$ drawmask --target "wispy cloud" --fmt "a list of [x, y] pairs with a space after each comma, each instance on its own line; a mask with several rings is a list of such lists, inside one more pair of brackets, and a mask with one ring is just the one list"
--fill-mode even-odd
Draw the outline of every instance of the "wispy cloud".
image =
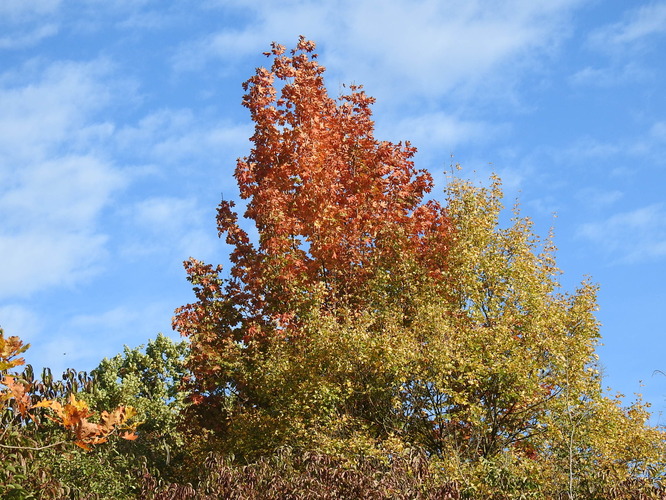
[[61, 12], [62, 22], [75, 31], [80, 32], [93, 33], [105, 30], [110, 26], [121, 29], [120, 36], [124, 36], [122, 32], [132, 31], [136, 33], [155, 30], [168, 26], [178, 26], [187, 15], [188, 10], [193, 9], [185, 2], [164, 2], [157, 0], [116, 0], [112, 1], [100, 0], [80, 0], [75, 3], [71, 2], [64, 3]]
[[[391, 75], [391, 94], [402, 85], [413, 91], [429, 95], [440, 96], [463, 86], [467, 88], [484, 84], [502, 64], [503, 73], [509, 74], [507, 65], [519, 65], [535, 54], [531, 51], [549, 48], [558, 43], [566, 29], [563, 22], [572, 2], [535, 3], [518, 0], [502, 3], [478, 1], [468, 2], [389, 2], [378, 9], [369, 2], [361, 2], [352, 14], [347, 44], [343, 46], [349, 53], [337, 52], [338, 63], [352, 74], [378, 66], [382, 69], [381, 73]], [[390, 31], [396, 36], [386, 37]]]
[[197, 40], [185, 42], [178, 49], [172, 58], [172, 63], [175, 70], [180, 71], [198, 71], [205, 67], [209, 62], [214, 62], [221, 59], [226, 60], [239, 60], [250, 54], [254, 54], [265, 51], [267, 47], [256, 34], [248, 30], [227, 30], [221, 32], [213, 33], [202, 37]]
[[26, 354], [26, 361], [35, 364], [35, 369], [40, 370], [45, 361], [57, 377], [68, 367], [89, 370], [95, 367], [104, 357], [111, 357], [121, 351], [123, 342], [133, 348], [138, 343], [135, 339], [143, 339], [154, 338], [161, 328], [168, 327], [172, 306], [156, 302], [146, 303], [139, 309], [128, 304], [72, 316], [61, 323], [56, 332], [41, 332], [39, 340]]
[[206, 35], [192, 45], [183, 45], [173, 60], [177, 69], [200, 68], [209, 60], [220, 59], [227, 60], [263, 51], [272, 40], [291, 45], [299, 33], [313, 39], [335, 39], [335, 44], [324, 45], [321, 51], [330, 67], [345, 81], [353, 78], [364, 82], [375, 96], [385, 91], [394, 99], [417, 92], [438, 96], [464, 85], [483, 84], [498, 66], [510, 62], [522, 65], [529, 50], [548, 50], [558, 44], [567, 31], [565, 20], [577, 1], [532, 2], [525, 0], [517, 0], [501, 3], [485, 1], [457, 1], [444, 3], [433, 0], [411, 2], [396, 0], [383, 2], [380, 9], [375, 2], [349, 0], [325, 5], [310, 0], [294, 1], [284, 5], [262, 0], [253, 3], [248, 9], [253, 22]]
[[210, 207], [202, 208], [196, 199], [161, 196], [142, 200], [129, 207], [123, 214], [129, 225], [135, 229], [133, 238], [123, 249], [124, 254], [137, 257], [149, 255], [167, 255], [170, 263], [180, 269], [180, 262], [191, 256], [202, 258], [209, 256], [216, 250], [219, 243], [215, 233], [214, 212]]
[[58, 26], [52, 23], [48, 23], [36, 28], [18, 33], [14, 33], [0, 37], [0, 50], [14, 49], [23, 48], [35, 45], [45, 39], [58, 33]]
[[624, 46], [642, 41], [651, 36], [666, 34], [666, 2], [658, 2], [636, 8], [628, 11], [623, 20], [604, 27], [591, 34], [590, 41], [595, 47], [609, 49], [613, 47]]
[[645, 165], [663, 165], [666, 152], [666, 122], [658, 121], [637, 130], [631, 128], [631, 133], [623, 137], [619, 137], [615, 140], [597, 138], [592, 136], [583, 137], [575, 141], [567, 147], [551, 151], [551, 154], [555, 160], [571, 165], [579, 165], [584, 163], [587, 170], [596, 170], [603, 169], [606, 173], [627, 175], [645, 174], [645, 172], [635, 168], [627, 169], [625, 164], [637, 158], [644, 160], [650, 160]]
[[[376, 2], [352, 0], [324, 3], [313, 0], [295, 0], [278, 4], [268, 0], [252, 2], [208, 2], [207, 7], [225, 9], [225, 14], [236, 16], [238, 20], [230, 28], [203, 33], [199, 39], [185, 42], [175, 51], [172, 63], [175, 72], [201, 71], [207, 68], [230, 68], [242, 63], [250, 68], [265, 61], [256, 56], [267, 49], [272, 40], [292, 48], [300, 34], [318, 42], [317, 51], [328, 70], [327, 81], [332, 94], [339, 92], [342, 83], [362, 83], [370, 94], [378, 99], [378, 127], [395, 139], [409, 139], [425, 153], [429, 144], [447, 150], [475, 140], [486, 141], [506, 132], [505, 124], [487, 118], [489, 109], [475, 114], [488, 100], [509, 108], [523, 105], [515, 90], [525, 72], [545, 67], [544, 63], [570, 33], [567, 21], [576, 7], [583, 2], [576, 0], [560, 0], [549, 2], [514, 0], [502, 3], [484, 0], [441, 2], [437, 0], [387, 0], [379, 8]], [[413, 117], [404, 118], [406, 109], [413, 109]], [[430, 111], [420, 115], [424, 108]]]
[[203, 115], [196, 116], [190, 109], [162, 109], [144, 117], [137, 124], [125, 126], [117, 131], [114, 140], [118, 148], [141, 153], [144, 158], [168, 165], [179, 163], [185, 165], [194, 160], [205, 159], [207, 163], [223, 154], [225, 159], [233, 161], [235, 152], [244, 150], [252, 131], [249, 124], [236, 124], [223, 119], [208, 119]]
[[61, 4], [61, 0], [3, 0], [0, 4], [0, 19], [3, 19], [6, 23], [18, 22], [30, 19], [34, 17], [52, 13], [56, 11]]
[[36, 45], [44, 39], [57, 34], [59, 30], [59, 24], [55, 18], [61, 2], [60, 0], [5, 0], [0, 3], [0, 50], [7, 50], [20, 49]]
[[70, 286], [89, 277], [98, 270], [94, 267], [104, 255], [106, 237], [100, 234], [80, 233], [38, 233], [32, 229], [18, 234], [4, 234], [0, 236], [0, 253], [2, 257], [0, 272], [3, 277], [0, 287], [0, 297], [24, 296], [38, 290], [42, 290], [54, 286]]
[[593, 210], [597, 211], [602, 210], [606, 210], [624, 197], [624, 193], [617, 189], [603, 189], [595, 187], [586, 187], [578, 191], [576, 197], [583, 206], [589, 207]]
[[7, 304], [0, 307], [0, 327], [2, 327], [6, 335], [11, 335], [19, 336], [25, 342], [32, 342], [43, 326], [43, 324], [35, 312], [24, 306], [17, 304]]
[[[486, 122], [465, 119], [443, 112], [432, 112], [404, 118], [386, 125], [381, 133], [396, 141], [407, 139], [420, 148], [447, 148], [451, 149], [461, 144], [473, 141], [482, 142], [496, 137], [504, 132], [507, 126], [500, 124], [490, 124]], [[409, 137], [402, 137], [405, 131], [409, 131]]]
[[123, 177], [108, 165], [92, 157], [62, 157], [56, 160], [27, 166], [15, 180], [14, 187], [0, 191], [0, 213], [3, 222], [0, 226], [0, 275], [4, 276], [0, 284], [0, 296], [26, 295], [33, 291], [56, 285], [72, 285], [91, 274], [105, 253], [106, 236], [95, 226], [96, 218], [109, 199], [112, 192], [123, 185]]
[[[120, 218], [113, 223], [131, 229], [130, 236], [120, 238], [128, 245], [122, 256], [144, 257], [158, 248], [171, 250], [168, 255], [176, 265], [189, 255], [208, 256], [215, 245], [214, 212], [201, 210], [185, 186], [199, 183], [191, 177], [234, 180], [228, 175], [214, 174], [214, 169], [224, 165], [231, 171], [236, 157], [246, 151], [251, 128], [187, 109], [163, 109], [149, 114], [134, 124], [121, 125], [108, 120], [102, 113], [123, 88], [114, 78], [112, 65], [103, 61], [88, 63], [56, 62], [48, 64], [34, 59], [21, 68], [0, 75], [0, 256], [0, 297], [23, 296], [52, 287], [76, 285], [102, 270], [110, 251], [121, 248], [120, 242], [109, 242], [109, 235], [118, 228], [102, 225], [101, 218], [113, 204], [119, 191], [145, 173], [110, 160], [113, 155], [132, 164], [153, 165], [150, 176], [153, 180], [182, 178], [177, 195], [164, 194], [136, 201], [125, 200], [128, 213], [113, 209]], [[214, 187], [216, 197], [224, 181]]]
[[653, 124], [650, 130], [650, 137], [657, 141], [661, 144], [666, 144], [666, 121], [660, 121]]
[[44, 67], [24, 69], [23, 74], [32, 72], [35, 79], [30, 83], [23, 82], [17, 74], [0, 74], [0, 222], [0, 276], [0, 297], [24, 295], [55, 285], [71, 285], [91, 274], [104, 256], [106, 236], [97, 227], [97, 218], [110, 200], [113, 193], [126, 183], [125, 176], [89, 142], [99, 132], [100, 123], [95, 121], [95, 113], [106, 104], [110, 87], [101, 85], [104, 64], [53, 63]]
[[617, 213], [602, 221], [583, 224], [578, 231], [579, 236], [589, 240], [598, 245], [602, 252], [619, 262], [626, 263], [631, 263], [662, 258], [666, 257], [666, 206], [662, 203], [658, 203], [625, 212]]
[[599, 87], [614, 87], [612, 86], [631, 84], [637, 82], [644, 81], [650, 77], [649, 71], [634, 62], [629, 62], [621, 66], [597, 67], [588, 66], [576, 72], [569, 78], [569, 82], [574, 85], [581, 85]]
[[106, 62], [77, 63], [66, 61], [48, 63], [38, 60], [31, 60], [18, 70], [0, 75], [0, 149], [3, 153], [3, 163], [30, 162], [57, 154], [62, 150], [72, 151], [83, 145], [79, 141], [86, 136], [89, 127], [100, 125], [89, 118], [109, 103], [113, 90], [113, 82], [108, 80], [109, 66]]

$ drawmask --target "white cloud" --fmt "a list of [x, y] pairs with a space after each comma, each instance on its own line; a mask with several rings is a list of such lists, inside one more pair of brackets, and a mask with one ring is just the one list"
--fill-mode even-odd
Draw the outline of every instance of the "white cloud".
[[155, 337], [158, 332], [171, 333], [170, 321], [175, 305], [168, 301], [158, 302], [143, 302], [139, 308], [133, 303], [118, 305], [106, 309], [71, 315], [67, 314], [63, 317], [59, 314], [54, 315], [59, 318], [57, 325], [53, 325], [54, 319], [42, 310], [39, 314], [19, 303], [0, 305], [0, 324], [7, 335], [17, 335], [25, 342], [31, 343], [31, 347], [24, 355], [26, 362], [33, 365], [38, 375], [43, 367], [51, 367], [53, 375], [58, 377], [68, 367], [89, 370], [95, 367], [103, 357], [109, 357], [121, 352], [124, 343], [133, 347]]
[[218, 158], [223, 154], [232, 155], [229, 159], [233, 161], [233, 150], [243, 151], [252, 132], [249, 124], [235, 124], [224, 121], [207, 120], [201, 116], [195, 116], [191, 111], [183, 109], [179, 110], [164, 109], [153, 113], [145, 117], [135, 126], [127, 126], [117, 131], [115, 138], [118, 147], [123, 150], [141, 151], [142, 155], [154, 161], [170, 165], [175, 163], [186, 164], [195, 159], [205, 159], [208, 163], [212, 157]]
[[108, 101], [111, 87], [101, 84], [107, 68], [105, 63], [80, 63], [57, 62], [45, 66], [38, 61], [33, 61], [19, 70], [0, 75], [0, 256], [0, 297], [23, 296], [50, 286], [72, 285], [94, 273], [105, 255], [106, 235], [98, 229], [98, 218], [113, 194], [126, 183], [125, 176], [98, 152], [96, 141], [108, 131], [108, 124], [95, 123], [95, 115]]
[[96, 9], [103, 8], [118, 10], [130, 10], [134, 11], [142, 8], [151, 3], [155, 3], [154, 0], [114, 0], [114, 2], [109, 2], [105, 0], [83, 0], [82, 3], [90, 6]]
[[121, 175], [106, 164], [92, 157], [63, 157], [57, 159], [26, 166], [15, 175], [10, 189], [0, 190], [0, 212], [2, 220], [0, 227], [0, 275], [4, 276], [0, 284], [0, 296], [22, 296], [47, 287], [59, 285], [71, 285], [91, 275], [105, 254], [106, 236], [97, 230], [96, 220], [103, 207], [108, 203], [112, 193], [123, 185], [124, 181]]
[[120, 174], [108, 165], [93, 157], [71, 156], [38, 163], [20, 171], [14, 177], [14, 187], [3, 194], [0, 198], [0, 211], [5, 217], [5, 223], [1, 229], [20, 231], [28, 227], [37, 228], [42, 232], [46, 232], [66, 228], [70, 231], [86, 230], [91, 228], [94, 219], [108, 201], [112, 192], [123, 185], [124, 179]]
[[61, 0], [3, 0], [0, 4], [0, 18], [7, 22], [18, 21], [35, 16], [39, 16], [55, 12], [61, 4]]
[[62, 14], [63, 23], [67, 23], [68, 28], [80, 33], [94, 33], [104, 31], [110, 27], [119, 28], [126, 32], [131, 31], [138, 33], [169, 27], [181, 29], [191, 7], [188, 2], [165, 2], [158, 0], [79, 0], [75, 2], [68, 2], [63, 5]]
[[[382, 136], [386, 135], [395, 141], [408, 140], [420, 148], [451, 148], [469, 141], [484, 141], [501, 133], [504, 128], [500, 125], [491, 125], [486, 122], [466, 120], [441, 112], [434, 112], [406, 118], [393, 122], [383, 128]], [[409, 133], [409, 137], [402, 137], [405, 133]]]
[[666, 152], [666, 122], [660, 121], [654, 123], [648, 130], [628, 143], [626, 148], [634, 155], [648, 158], [658, 165], [662, 165], [666, 164], [665, 158]]
[[42, 323], [35, 313], [26, 307], [16, 304], [0, 305], [0, 327], [2, 327], [6, 336], [18, 336], [26, 343], [31, 342], [42, 328]]
[[650, 130], [649, 134], [652, 139], [661, 143], [666, 143], [666, 122], [661, 121], [653, 124]]
[[[340, 83], [361, 82], [381, 106], [381, 115], [390, 117], [394, 110], [408, 106], [416, 112], [422, 108], [447, 110], [417, 119], [391, 120], [385, 127], [397, 138], [410, 140], [425, 151], [424, 144], [431, 143], [448, 148], [471, 140], [494, 136], [503, 131], [503, 127], [480, 121], [458, 118], [468, 113], [464, 103], [470, 103], [473, 109], [484, 99], [512, 94], [519, 73], [541, 63], [539, 59], [550, 54], [569, 33], [567, 18], [579, 0], [559, 0], [550, 2], [473, 0], [458, 0], [443, 2], [436, 0], [389, 0], [380, 4], [367, 0], [345, 0], [330, 3], [311, 0], [294, 0], [278, 4], [268, 0], [260, 0], [250, 3], [240, 2], [245, 9], [233, 27], [204, 34], [198, 40], [181, 45], [171, 61], [176, 71], [199, 70], [207, 67], [232, 66], [252, 60], [265, 65], [260, 56], [274, 40], [292, 49], [301, 34], [318, 42], [317, 51], [328, 70], [327, 81], [332, 94], [337, 94]], [[219, 2], [219, 8], [230, 9], [239, 5]], [[502, 102], [513, 106], [520, 99], [510, 98]], [[455, 109], [446, 109], [451, 102], [457, 103]], [[464, 99], [449, 100], [451, 96]]]
[[23, 33], [14, 33], [0, 37], [0, 50], [23, 48], [35, 45], [44, 39], [57, 34], [58, 32], [58, 25], [51, 23], [45, 24]]
[[439, 97], [454, 88], [485, 83], [503, 64], [512, 63], [522, 64], [528, 54], [555, 46], [566, 33], [566, 16], [577, 1], [534, 2], [526, 0], [515, 0], [507, 2], [458, 0], [447, 2], [432, 0], [410, 1], [396, 0], [382, 2], [380, 8], [376, 2], [352, 0], [326, 4], [308, 0], [277, 4], [267, 0], [252, 2], [253, 21], [248, 25], [207, 35], [193, 45], [183, 46], [175, 59], [175, 68], [201, 68], [207, 61], [218, 59], [228, 60], [266, 50], [270, 41], [277, 41], [292, 47], [300, 33], [319, 42], [327, 64], [346, 82], [350, 77], [366, 84], [373, 95], [381, 94], [409, 96], [413, 91]]
[[583, 224], [578, 231], [579, 236], [598, 244], [607, 253], [618, 258], [620, 262], [633, 262], [663, 258], [666, 257], [666, 206], [660, 202], [630, 211], [615, 214], [603, 221], [592, 223]]
[[102, 84], [100, 80], [105, 77], [109, 70], [108, 64], [101, 62], [86, 63], [58, 62], [45, 65], [40, 61], [32, 61], [14, 73], [6, 73], [0, 76], [0, 151], [3, 157], [0, 169], [9, 165], [38, 160], [54, 155], [65, 145], [68, 151], [76, 147], [91, 123], [90, 116], [109, 102], [111, 91], [110, 86]]
[[609, 87], [639, 82], [648, 78], [649, 74], [644, 68], [632, 62], [630, 62], [620, 67], [610, 67], [600, 68], [588, 66], [576, 72], [569, 78], [569, 82], [574, 85], [582, 85], [602, 87]]
[[7, 50], [20, 49], [36, 45], [44, 39], [57, 34], [59, 30], [59, 25], [55, 18], [60, 5], [60, 0], [3, 0], [0, 4], [0, 50]]
[[344, 47], [355, 52], [347, 61], [347, 54], [340, 53], [339, 66], [352, 65], [354, 74], [359, 65], [381, 65], [394, 79], [393, 84], [404, 84], [431, 95], [441, 95], [463, 83], [475, 83], [491, 74], [500, 64], [509, 62], [518, 55], [525, 55], [528, 50], [551, 45], [561, 29], [559, 11], [567, 5], [561, 2], [542, 3], [517, 1], [500, 3], [494, 2], [451, 2], [424, 1], [420, 2], [389, 2], [380, 9], [367, 2], [361, 2], [352, 17], [349, 41]]
[[54, 376], [58, 376], [68, 367], [89, 370], [95, 368], [104, 357], [110, 357], [122, 352], [123, 344], [128, 344], [132, 347], [156, 336], [160, 329], [169, 327], [169, 319], [174, 309], [170, 304], [155, 303], [143, 303], [141, 308], [123, 305], [93, 313], [79, 314], [68, 318], [55, 332], [48, 336], [43, 333], [26, 354], [26, 360], [34, 365], [37, 372], [44, 366], [50, 367]]
[[76, 232], [61, 232], [41, 233], [31, 229], [17, 234], [0, 234], [0, 254], [2, 258], [0, 273], [3, 277], [0, 287], [0, 297], [24, 296], [38, 290], [53, 286], [69, 286], [89, 276], [96, 271], [94, 266], [103, 255], [106, 238], [102, 235]]
[[[168, 169], [171, 165], [181, 170], [174, 175], [192, 176], [192, 164], [229, 160], [232, 166], [234, 157], [224, 156], [244, 147], [252, 130], [246, 125], [239, 126], [198, 116], [187, 110], [164, 110], [153, 113], [134, 126], [119, 127], [98, 115], [121, 93], [107, 62], [79, 63], [57, 62], [46, 66], [34, 59], [18, 69], [0, 74], [0, 257], [0, 297], [25, 296], [51, 287], [75, 286], [103, 270], [112, 249], [143, 255], [168, 248], [175, 265], [191, 255], [209, 255], [215, 246], [214, 213], [203, 213], [191, 197], [183, 196], [150, 198], [136, 205], [137, 214], [130, 226], [134, 232], [126, 237], [113, 232], [113, 227], [103, 227], [101, 217], [113, 205], [114, 197], [138, 173], [133, 169], [120, 169], [108, 159], [114, 153], [161, 165], [152, 175], [169, 175]], [[128, 244], [128, 250], [108, 239], [110, 234]]]
[[146, 330], [154, 319], [156, 306], [144, 304], [140, 310], [120, 306], [95, 314], [80, 314], [70, 318], [56, 330], [56, 334], [47, 335], [43, 332], [38, 340], [26, 354], [26, 361], [32, 363], [38, 374], [44, 366], [51, 368], [53, 375], [59, 377], [65, 369], [74, 366], [80, 369], [90, 370], [105, 357], [110, 357], [122, 351], [122, 344], [134, 335], [147, 338], [158, 333]]
[[[568, 147], [553, 153], [553, 157], [568, 163], [577, 163], [586, 162], [586, 168], [601, 167], [608, 171], [608, 161], [612, 160], [614, 165], [609, 172], [635, 175], [638, 171], [634, 168], [629, 168], [622, 166], [621, 162], [627, 162], [629, 158], [638, 158], [649, 161], [657, 165], [663, 165], [666, 151], [666, 122], [658, 121], [633, 135], [622, 137], [613, 141], [601, 140], [591, 137], [584, 137], [576, 141]], [[601, 164], [602, 159], [605, 163]]]
[[618, 190], [606, 190], [593, 187], [589, 187], [580, 190], [576, 196], [581, 202], [595, 210], [606, 210], [618, 201], [623, 198], [624, 195], [622, 191]]
[[124, 214], [133, 226], [138, 229], [132, 243], [123, 250], [127, 253], [134, 255], [167, 254], [173, 264], [180, 268], [180, 262], [191, 256], [203, 257], [211, 254], [219, 244], [215, 231], [213, 210], [202, 209], [196, 199], [192, 198], [162, 197], [153, 197], [139, 202], [130, 207]]
[[596, 47], [608, 49], [637, 42], [654, 35], [662, 35], [666, 33], [666, 2], [659, 2], [642, 6], [632, 10], [627, 13], [624, 20], [607, 26], [593, 33], [590, 38], [591, 43]]
[[198, 40], [184, 43], [176, 52], [172, 59], [173, 68], [178, 71], [197, 71], [206, 66], [209, 61], [217, 59], [239, 59], [245, 56], [250, 52], [257, 54], [266, 50], [266, 46], [262, 46], [262, 39], [249, 31], [226, 31], [208, 35]]

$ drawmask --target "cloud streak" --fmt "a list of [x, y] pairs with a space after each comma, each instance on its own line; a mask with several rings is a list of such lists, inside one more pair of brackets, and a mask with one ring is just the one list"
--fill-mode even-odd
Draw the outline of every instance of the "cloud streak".
[[213, 254], [218, 244], [218, 240], [215, 236], [214, 213], [213, 209], [202, 209], [196, 199], [161, 196], [144, 199], [131, 206], [123, 215], [128, 219], [129, 226], [135, 229], [136, 236], [122, 249], [123, 253], [132, 256], [169, 256], [169, 265], [174, 264], [180, 271], [180, 262], [191, 256], [203, 257]]
[[666, 257], [666, 205], [658, 203], [624, 212], [617, 213], [602, 221], [583, 224], [578, 231], [578, 235], [593, 242], [600, 248], [602, 253], [610, 256], [620, 263], [634, 263], [644, 261], [649, 261]]
[[501, 64], [512, 62], [536, 49], [548, 50], [557, 45], [566, 32], [565, 21], [572, 8], [581, 2], [565, 0], [542, 3], [517, 0], [501, 3], [485, 1], [456, 1], [443, 3], [433, 0], [410, 2], [395, 0], [383, 2], [380, 9], [375, 2], [346, 0], [325, 6], [318, 2], [307, 0], [290, 2], [286, 5], [263, 0], [255, 2], [246, 11], [252, 22], [206, 36], [191, 44], [182, 45], [173, 59], [176, 70], [201, 68], [209, 61], [217, 59], [228, 61], [265, 51], [270, 40], [292, 45], [300, 33], [314, 40], [335, 40], [335, 43], [324, 44], [321, 51], [330, 67], [346, 82], [352, 77], [364, 82], [375, 96], [390, 92], [395, 100], [397, 87], [407, 96], [416, 92], [438, 97], [463, 85], [479, 84]]
[[631, 10], [625, 15], [625, 19], [602, 28], [593, 33], [590, 37], [590, 41], [595, 47], [604, 48], [624, 46], [636, 43], [652, 36], [661, 35], [666, 34], [666, 2], [658, 2]]
[[8, 24], [29, 20], [42, 15], [55, 13], [60, 5], [62, 0], [4, 0], [0, 5], [0, 17]]

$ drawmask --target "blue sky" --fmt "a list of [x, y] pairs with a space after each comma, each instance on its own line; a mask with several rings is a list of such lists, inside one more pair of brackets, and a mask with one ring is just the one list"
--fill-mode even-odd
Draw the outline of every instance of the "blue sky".
[[462, 175], [482, 181], [494, 170], [503, 177], [508, 208], [518, 199], [543, 236], [554, 226], [563, 286], [570, 291], [588, 274], [599, 283], [603, 346], [598, 350], [608, 386], [629, 395], [640, 390], [653, 405], [654, 422], [666, 423], [666, 377], [653, 372], [666, 369], [666, 327], [664, 322], [666, 254], [666, 2], [595, 0], [334, 0], [174, 0], [3, 0], [0, 4], [0, 326], [32, 343], [26, 359], [37, 367], [92, 369], [101, 359], [145, 342], [161, 331], [177, 338], [169, 327], [174, 308], [193, 300], [181, 263], [190, 256], [212, 263], [226, 263], [226, 248], [216, 236], [215, 209], [221, 197], [237, 197], [232, 173], [236, 158], [249, 153], [252, 124], [241, 103], [241, 83], [266, 61], [262, 54], [273, 40], [293, 47], [300, 33], [316, 42], [332, 95], [345, 83], [360, 83], [378, 100], [374, 110], [379, 140], [409, 140], [420, 149], [415, 162], [435, 175], [440, 195], [451, 161], [462, 164]]

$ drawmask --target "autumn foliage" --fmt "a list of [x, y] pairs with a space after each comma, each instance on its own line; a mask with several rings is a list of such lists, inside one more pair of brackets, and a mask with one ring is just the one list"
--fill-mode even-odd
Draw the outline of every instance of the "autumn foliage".
[[50, 408], [56, 414], [56, 418], [47, 416], [52, 420], [72, 432], [75, 437], [75, 444], [85, 450], [89, 451], [93, 445], [107, 442], [110, 435], [119, 430], [125, 431], [120, 435], [123, 439], [134, 440], [138, 437], [134, 431], [135, 427], [127, 424], [128, 420], [135, 416], [136, 412], [130, 407], [119, 407], [111, 412], [102, 411], [99, 417], [99, 422], [95, 423], [90, 421], [90, 417], [94, 416], [94, 412], [91, 412], [87, 404], [83, 401], [77, 401], [75, 395], [71, 394], [69, 400], [64, 406], [59, 401], [42, 401], [33, 406]]
[[[276, 43], [268, 53], [270, 68], [261, 68], [246, 82], [243, 102], [255, 124], [250, 154], [238, 160], [234, 174], [246, 209], [240, 219], [232, 202], [222, 201], [218, 209], [218, 231], [231, 247], [230, 271], [192, 259], [184, 263], [197, 300], [175, 311], [174, 328], [190, 339], [188, 431], [197, 453], [223, 453], [244, 464], [266, 459], [285, 447], [302, 454], [310, 451], [353, 461], [359, 457], [400, 457], [420, 449], [439, 472], [441, 484], [456, 484], [462, 497], [509, 497], [526, 494], [572, 498], [583, 491], [600, 498], [611, 497], [611, 488], [632, 483], [622, 491], [658, 488], [664, 472], [664, 435], [647, 425], [647, 412], [640, 400], [629, 408], [603, 394], [595, 352], [599, 336], [595, 285], [585, 280], [574, 292], [561, 292], [552, 239], [535, 236], [531, 222], [516, 209], [509, 223], [501, 226], [502, 196], [500, 179], [493, 177], [487, 189], [453, 178], [445, 192], [445, 205], [426, 198], [434, 186], [430, 174], [413, 166], [414, 147], [375, 139], [371, 110], [374, 100], [355, 85], [336, 100], [329, 97], [313, 43], [302, 38], [290, 53]], [[631, 449], [622, 446], [631, 438]]]
[[[0, 402], [6, 407], [10, 407], [18, 423], [31, 421], [36, 422], [40, 421], [30, 412], [40, 408], [49, 408], [55, 413], [56, 417], [46, 416], [72, 433], [74, 444], [86, 450], [91, 450], [93, 446], [108, 441], [109, 436], [120, 431], [124, 431], [119, 435], [124, 439], [133, 440], [137, 438], [135, 431], [136, 424], [130, 425], [129, 421], [135, 414], [133, 407], [118, 407], [110, 412], [102, 411], [97, 422], [93, 422], [89, 419], [95, 415], [90, 409], [85, 401], [79, 401], [74, 394], [70, 394], [68, 402], [64, 405], [55, 400], [44, 400], [34, 401], [35, 397], [32, 391], [31, 384], [14, 375], [7, 374], [6, 370], [20, 366], [24, 363], [23, 358], [16, 358], [20, 354], [26, 351], [29, 346], [23, 344], [21, 340], [15, 336], [6, 338], [0, 328], [0, 375], [0, 384], [5, 386], [5, 390], [0, 390]], [[10, 426], [13, 421], [5, 424]]]
[[[443, 273], [450, 223], [438, 202], [422, 200], [434, 185], [429, 172], [416, 170], [411, 158], [416, 150], [409, 143], [399, 144], [375, 140], [370, 105], [375, 101], [356, 86], [336, 101], [328, 95], [323, 78], [324, 68], [317, 63], [313, 43], [302, 39], [289, 56], [282, 45], [273, 44], [271, 69], [260, 68], [243, 86], [247, 92], [243, 101], [256, 125], [250, 155], [238, 160], [235, 173], [242, 199], [248, 200], [244, 218], [253, 222], [259, 237], [255, 243], [240, 224], [232, 202], [223, 201], [218, 208], [218, 230], [232, 247], [230, 279], [221, 279], [220, 269], [192, 259], [185, 264], [199, 301], [179, 309], [173, 327], [192, 339], [193, 401], [216, 397], [223, 353], [231, 343], [241, 343], [247, 349], [265, 349], [271, 338], [300, 335], [302, 321], [314, 309], [365, 308], [389, 294], [397, 301], [405, 299], [404, 288], [416, 284], [420, 278], [436, 278]], [[405, 283], [404, 275], [412, 272], [411, 283]], [[242, 383], [235, 383], [234, 390], [243, 391]]]
[[21, 365], [26, 361], [22, 358], [17, 357], [27, 350], [30, 345], [24, 345], [20, 338], [16, 336], [4, 337], [4, 332], [0, 331], [0, 373], [6, 373], [6, 371]]
[[284, 297], [296, 292], [297, 302], [304, 290], [323, 286], [327, 300], [361, 300], [365, 282], [381, 271], [388, 272], [396, 259], [412, 259], [436, 274], [443, 262], [433, 257], [441, 254], [449, 226], [437, 202], [422, 203], [423, 196], [432, 189], [432, 177], [425, 171], [416, 171], [411, 159], [416, 150], [409, 143], [395, 144], [374, 139], [370, 106], [375, 101], [355, 85], [337, 101], [328, 96], [323, 79], [324, 68], [317, 63], [313, 43], [302, 39], [289, 57], [282, 46], [275, 44], [268, 55], [273, 58], [271, 70], [261, 68], [243, 86], [247, 92], [243, 100], [255, 124], [251, 155], [238, 161], [235, 173], [242, 199], [249, 199], [244, 217], [253, 221], [259, 233], [258, 247], [250, 244], [248, 234], [239, 227], [230, 203], [222, 202], [218, 214], [218, 229], [235, 248], [230, 257], [234, 264], [231, 273], [250, 300], [250, 309], [262, 315], [284, 310]]
[[[7, 373], [22, 364], [25, 347], [17, 337], [0, 337], [0, 403], [4, 428], [0, 438], [0, 494], [10, 498], [89, 498], [87, 488], [102, 498], [182, 499], [189, 498], [451, 498], [663, 498], [666, 475], [666, 437], [662, 429], [649, 425], [648, 406], [638, 398], [630, 405], [605, 393], [595, 351], [598, 345], [597, 285], [586, 279], [574, 291], [562, 291], [552, 235], [540, 238], [516, 205], [510, 217], [504, 217], [501, 180], [493, 175], [486, 187], [451, 176], [438, 203], [432, 176], [414, 165], [415, 148], [407, 142], [396, 144], [375, 139], [370, 97], [357, 85], [335, 100], [329, 96], [313, 42], [301, 38], [293, 51], [276, 44], [265, 54], [271, 62], [245, 82], [243, 103], [255, 125], [249, 155], [237, 161], [235, 173], [244, 210], [240, 217], [231, 201], [222, 201], [217, 210], [218, 233], [230, 247], [230, 270], [191, 258], [184, 263], [196, 300], [176, 310], [173, 325], [190, 343], [175, 344], [162, 335], [146, 346], [103, 361], [90, 375], [66, 371], [67, 383], [54, 384], [48, 369], [37, 383], [30, 371]], [[146, 420], [137, 439], [135, 420]], [[49, 451], [71, 449], [64, 455]]]

